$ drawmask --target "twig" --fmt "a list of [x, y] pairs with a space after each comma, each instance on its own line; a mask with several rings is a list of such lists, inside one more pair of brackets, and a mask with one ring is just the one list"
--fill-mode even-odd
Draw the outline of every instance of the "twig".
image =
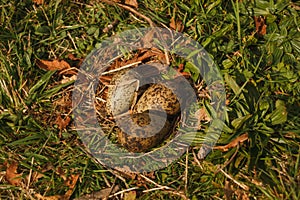
[[202, 171], [203, 169], [203, 167], [197, 157], [196, 153], [193, 151], [193, 155], [194, 159], [198, 165], [201, 169]]
[[149, 23], [150, 27], [155, 27], [155, 25], [153, 21], [148, 17], [140, 13], [133, 8], [129, 6], [125, 5], [115, 2], [108, 0], [100, 0], [100, 2], [102, 2], [106, 3], [110, 5], [114, 5], [115, 7], [115, 5], [125, 9], [126, 10], [130, 11], [131, 12], [139, 17], [143, 18], [143, 19]]
[[240, 143], [241, 145], [244, 141], [248, 140], [248, 133], [245, 133], [241, 135], [236, 138], [226, 145], [222, 146], [217, 146], [213, 147], [213, 149], [220, 150], [224, 152], [228, 151], [231, 148], [233, 148], [239, 145]]
[[157, 183], [153, 181], [147, 177], [141, 174], [139, 175], [147, 181], [155, 185], [156, 186], [158, 187], [156, 188], [149, 189], [147, 190], [142, 191], [144, 192], [148, 192], [158, 190], [164, 190], [166, 192], [179, 196], [184, 199], [187, 200], [189, 199], [186, 195], [180, 192], [178, 192], [174, 189], [167, 186], [164, 186], [160, 185]]
[[224, 171], [222, 170], [224, 169], [219, 170], [228, 178], [232, 180], [232, 181], [243, 189], [247, 191], [249, 190], [249, 187], [246, 185], [242, 183], [240, 183], [228, 174]]
[[75, 42], [74, 41], [74, 40], [71, 35], [70, 32], [67, 32], [67, 35], [70, 39], [73, 45], [76, 50], [78, 49]]
[[109, 196], [109, 198], [111, 198], [120, 194], [121, 194], [134, 190], [138, 189], [138, 187], [132, 187], [134, 188], [130, 188], [120, 191]]
[[231, 157], [231, 158], [224, 163], [223, 166], [219, 167], [219, 169], [214, 173], [216, 174], [221, 170], [225, 168], [229, 163], [231, 163], [234, 158], [238, 152], [239, 148], [239, 144], [238, 144], [235, 152]]
[[[26, 188], [26, 190], [29, 190], [30, 183], [32, 175], [32, 169], [31, 167], [30, 172], [29, 170], [28, 180]], [[32, 168], [33, 167], [34, 161], [34, 157], [32, 157], [31, 162], [31, 166]]]
[[116, 69], [111, 70], [106, 72], [104, 72], [100, 75], [104, 75], [115, 72], [128, 68], [133, 67], [131, 66], [137, 65], [141, 63], [141, 61], [137, 61], [139, 62], [136, 62], [123, 66]]
[[186, 160], [185, 165], [185, 194], [187, 194], [188, 179], [188, 155], [189, 151], [187, 147], [186, 153], [186, 157], [185, 160], [186, 158], [185, 162]]
[[147, 181], [151, 183], [160, 188], [162, 188], [171, 190], [173, 189], [167, 186], [164, 186], [160, 185], [157, 183], [153, 181], [147, 177], [141, 174], [139, 175]]

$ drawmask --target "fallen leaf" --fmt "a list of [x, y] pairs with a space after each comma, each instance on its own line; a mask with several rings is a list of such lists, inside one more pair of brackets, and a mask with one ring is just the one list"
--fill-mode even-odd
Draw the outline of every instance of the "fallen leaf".
[[224, 152], [230, 150], [228, 149], [233, 148], [237, 146], [242, 143], [248, 139], [248, 133], [245, 133], [236, 138], [232, 141], [226, 145], [222, 146], [216, 146], [212, 149], [215, 149], [220, 150]]
[[175, 17], [172, 17], [170, 21], [170, 25], [169, 23], [170, 28], [171, 28], [179, 32], [182, 32], [184, 28], [183, 23], [182, 25], [182, 21], [178, 20], [175, 20]]
[[78, 58], [73, 55], [74, 54], [69, 53], [68, 56], [69, 59], [74, 61], [78, 61], [79, 59], [79, 61], [83, 59], [79, 58]]
[[67, 177], [66, 177], [65, 173], [61, 167], [57, 167], [56, 171], [55, 169], [56, 174], [57, 174], [66, 182], [67, 181]]
[[125, 4], [126, 4], [135, 8], [138, 8], [138, 4], [137, 0], [125, 0]]
[[[44, 177], [44, 174], [40, 173], [36, 171], [34, 171], [31, 176], [30, 179], [31, 177], [30, 181], [33, 183], [40, 179], [40, 178]], [[28, 183], [29, 178], [29, 174], [26, 178], [26, 179]]]
[[182, 63], [181, 62], [178, 66], [178, 72], [182, 72], [184, 69], [184, 64]]
[[98, 191], [94, 192], [90, 194], [87, 194], [78, 198], [74, 199], [75, 200], [94, 200], [103, 199], [107, 199], [112, 192], [112, 188], [105, 188]]
[[224, 197], [224, 199], [228, 200], [232, 199], [232, 195], [234, 192], [233, 188], [229, 181], [225, 181], [224, 194], [225, 199]]
[[137, 59], [137, 61], [143, 61], [147, 59], [157, 55], [157, 54], [151, 51], [146, 51], [146, 52], [139, 55]]
[[11, 184], [15, 186], [20, 186], [22, 181], [21, 175], [23, 174], [19, 174], [17, 173], [18, 163], [16, 161], [12, 161], [10, 164], [6, 163], [7, 168], [6, 171], [5, 177], [7, 181]]
[[63, 195], [57, 195], [45, 197], [40, 194], [35, 194], [35, 197], [40, 200], [65, 200]]
[[40, 166], [39, 168], [41, 172], [41, 173], [37, 171], [34, 171], [31, 176], [30, 174], [26, 176], [26, 182], [31, 181], [31, 183], [35, 183], [37, 181], [41, 178], [44, 177], [44, 174], [42, 174], [48, 171], [53, 169], [53, 165], [52, 165], [48, 163], [46, 166], [43, 166], [42, 171]]
[[73, 81], [75, 81], [77, 79], [77, 75], [72, 75], [71, 77], [63, 76], [62, 80], [58, 83], [63, 84]]
[[124, 194], [124, 200], [135, 200], [136, 198], [136, 191], [130, 191]]
[[68, 53], [68, 59], [72, 60], [73, 61], [77, 61], [79, 62], [75, 65], [78, 67], [81, 65], [84, 59], [82, 58], [78, 58], [74, 56], [74, 55], [70, 53], [69, 55]]
[[79, 175], [78, 174], [74, 175], [73, 174], [69, 176], [66, 181], [65, 184], [67, 186], [70, 188], [74, 188], [77, 181], [79, 177]]
[[71, 120], [72, 119], [68, 116], [65, 117], [65, 119], [62, 119], [60, 115], [58, 115], [56, 120], [55, 123], [55, 124], [59, 126], [57, 127], [61, 130], [65, 129], [69, 124]]
[[71, 196], [74, 191], [74, 189], [79, 177], [79, 174], [74, 175], [72, 174], [73, 175], [69, 176], [65, 184], [65, 185], [69, 187], [69, 190], [65, 193], [64, 198], [66, 199], [70, 199]]
[[35, 198], [36, 197], [40, 200], [66, 200], [70, 199], [71, 196], [74, 190], [74, 189], [79, 177], [79, 175], [72, 175], [68, 178], [64, 177], [65, 181], [65, 185], [69, 187], [69, 190], [63, 195], [59, 195], [47, 196], [45, 197], [40, 194], [35, 194]]
[[178, 69], [177, 70], [178, 74], [176, 74], [174, 78], [178, 77], [183, 76], [186, 78], [190, 78], [191, 76], [192, 75], [188, 72], [184, 72], [184, 63], [183, 65], [182, 63], [178, 65]]
[[71, 68], [69, 64], [65, 61], [63, 60], [55, 60], [51, 61], [43, 60], [37, 60], [36, 63], [38, 67], [42, 69], [51, 71], [56, 70], [60, 70], [58, 71], [69, 69]]
[[153, 37], [155, 32], [155, 29], [151, 29], [151, 30], [147, 32], [143, 38], [142, 37], [143, 46], [145, 49], [150, 48], [154, 47], [153, 46], [152, 41], [153, 41]]
[[249, 196], [245, 191], [241, 190], [237, 189], [239, 190], [235, 190], [234, 194], [235, 192], [237, 199], [244, 200], [250, 200]]
[[201, 108], [195, 112], [195, 115], [198, 120], [198, 128], [200, 131], [201, 127], [201, 122], [205, 121], [206, 122], [210, 122], [211, 120], [212, 119], [208, 116], [206, 111], [204, 107]]
[[33, 0], [34, 3], [38, 5], [40, 5], [44, 3], [44, 0]]
[[266, 17], [262, 16], [257, 16], [259, 17], [254, 16], [255, 25], [256, 29], [256, 33], [260, 36], [262, 36], [266, 34], [267, 30], [266, 31], [267, 26], [265, 20], [266, 22]]
[[132, 173], [132, 170], [127, 166], [123, 166], [122, 168], [116, 167], [116, 169], [115, 167], [116, 171], [112, 171], [115, 173], [116, 173], [116, 174], [121, 176], [132, 180], [136, 179], [137, 175], [138, 174]]

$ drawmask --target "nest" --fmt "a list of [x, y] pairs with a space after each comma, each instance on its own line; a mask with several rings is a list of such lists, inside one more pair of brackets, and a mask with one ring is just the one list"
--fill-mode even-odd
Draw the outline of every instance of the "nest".
[[[120, 134], [120, 130], [114, 119], [117, 116], [113, 116], [110, 107], [107, 103], [111, 97], [109, 94], [109, 87], [113, 87], [114, 81], [114, 77], [118, 76], [123, 70], [135, 68], [138, 66], [144, 66], [142, 72], [148, 76], [161, 76], [163, 74], [167, 75], [171, 70], [175, 70], [186, 77], [192, 85], [194, 85], [189, 74], [183, 72], [182, 67], [178, 66], [174, 68], [164, 67], [160, 67], [156, 64], [159, 63], [163, 66], [166, 62], [165, 53], [156, 49], [149, 50], [139, 50], [129, 59], [119, 58], [115, 60], [107, 70], [103, 73], [104, 75], [99, 78], [100, 82], [96, 90], [95, 107], [97, 111], [97, 117], [102, 129], [109, 139], [116, 144], [121, 143], [128, 150], [134, 152], [141, 152], [150, 151], [151, 149], [147, 147], [147, 143], [151, 143], [150, 147], [158, 147], [163, 144], [160, 143], [155, 144], [154, 139], [152, 138], [140, 140], [134, 138], [130, 140], [132, 142], [127, 141], [119, 142], [125, 139], [124, 134]], [[165, 125], [163, 129], [167, 126], [169, 127], [167, 131], [166, 137], [162, 137], [158, 140], [165, 140], [164, 144], [173, 137], [180, 121], [180, 115], [176, 114], [172, 115], [169, 115]], [[136, 102], [141, 97], [143, 93], [152, 84], [145, 84], [137, 90]], [[127, 96], [124, 96], [124, 101], [130, 101]], [[174, 109], [172, 105], [168, 105], [173, 111]], [[149, 117], [149, 115], [141, 115], [145, 118]], [[134, 120], [135, 118], [131, 116], [130, 120]], [[141, 125], [136, 119], [135, 123]], [[176, 79], [175, 74], [171, 78]], [[125, 120], [128, 116], [122, 118]], [[171, 104], [175, 104], [174, 100]], [[147, 72], [147, 66], [149, 69]], [[169, 60], [173, 60], [168, 58]]]
[[[210, 117], [210, 111], [218, 118], [222, 119], [222, 112], [219, 116], [219, 111], [225, 110], [222, 101], [224, 95], [222, 81], [217, 69], [206, 52], [202, 52], [203, 48], [191, 40], [176, 33], [170, 34], [169, 30], [156, 29], [148, 31], [148, 28], [137, 31], [129, 31], [112, 41], [103, 42], [103, 46], [92, 53], [83, 64], [84, 71], [79, 74], [76, 87], [79, 91], [72, 95], [76, 103], [74, 111], [77, 120], [76, 126], [82, 141], [101, 164], [118, 169], [134, 172], [152, 171], [166, 166], [185, 153], [188, 147], [195, 141], [200, 145], [205, 140], [213, 144], [221, 131], [221, 126], [209, 127]], [[149, 75], [153, 72], [159, 74], [164, 83], [171, 82], [170, 87], [176, 95], [180, 105], [180, 115], [174, 117], [169, 137], [164, 139], [162, 143], [144, 153], [135, 153], [120, 147], [117, 134], [118, 130], [117, 118], [108, 112], [110, 97], [108, 89], [114, 76], [121, 70], [132, 68], [137, 69], [143, 65], [158, 67], [154, 70], [150, 70]], [[149, 86], [142, 84], [138, 89], [141, 93]], [[178, 87], [172, 87], [173, 80]], [[150, 41], [159, 41], [153, 45]], [[95, 79], [99, 79], [99, 83], [95, 84]], [[205, 133], [209, 126], [208, 135]], [[141, 95], [137, 93], [137, 100]], [[124, 96], [125, 101], [129, 98]], [[184, 59], [189, 56], [189, 60]], [[142, 69], [147, 71], [147, 67]]]

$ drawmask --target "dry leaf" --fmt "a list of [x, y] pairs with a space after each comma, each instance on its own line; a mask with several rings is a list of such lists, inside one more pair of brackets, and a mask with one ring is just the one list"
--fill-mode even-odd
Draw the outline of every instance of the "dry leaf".
[[68, 59], [72, 60], [73, 61], [78, 61], [76, 64], [77, 67], [81, 66], [82, 63], [84, 59], [82, 58], [78, 58], [74, 56], [74, 55], [70, 53], [69, 55], [68, 53]]
[[68, 69], [72, 68], [70, 66], [66, 61], [62, 60], [55, 60], [51, 61], [43, 60], [37, 60], [36, 62], [38, 67], [42, 69], [53, 71], [51, 70], [59, 70], [59, 71]]
[[59, 126], [57, 127], [61, 130], [65, 129], [69, 124], [71, 120], [72, 119], [68, 116], [65, 117], [65, 119], [62, 119], [60, 115], [58, 115], [56, 120], [55, 123], [55, 124]]
[[125, 0], [125, 4], [129, 5], [135, 8], [138, 8], [138, 4], [137, 0]]
[[63, 195], [59, 195], [49, 196], [45, 197], [40, 194], [35, 194], [35, 198], [36, 197], [40, 200], [66, 200], [70, 199], [70, 198], [72, 194], [79, 177], [79, 175], [71, 175], [70, 178], [69, 176], [65, 182], [65, 185], [68, 186], [69, 186], [69, 190]]
[[66, 178], [65, 173], [61, 167], [57, 167], [56, 171], [55, 169], [56, 174], [58, 174], [66, 183], [67, 179], [67, 176]]
[[255, 25], [256, 29], [256, 33], [260, 36], [261, 36], [265, 35], [267, 31], [266, 28], [267, 28], [266, 21], [266, 17], [260, 16], [258, 17], [254, 16]]
[[242, 143], [248, 139], [248, 133], [245, 133], [241, 135], [232, 141], [228, 144], [223, 146], [215, 146], [214, 149], [216, 149], [226, 152], [224, 151], [228, 151], [231, 148], [233, 148], [237, 146]]
[[[35, 171], [33, 172], [30, 178], [30, 174], [26, 176], [26, 182], [30, 181], [29, 180], [33, 183], [37, 181], [41, 178], [44, 177], [44, 174], [42, 174], [48, 171], [53, 169], [53, 165], [49, 163], [46, 164], [48, 165], [41, 167], [39, 167], [39, 168], [41, 172], [42, 173]], [[41, 169], [42, 167], [42, 171]]]
[[170, 25], [169, 23], [170, 28], [171, 28], [179, 32], [182, 32], [184, 28], [183, 23], [182, 25], [182, 21], [178, 20], [176, 21], [174, 17], [172, 17], [170, 21]]
[[21, 174], [19, 174], [17, 173], [18, 163], [15, 161], [14, 161], [10, 164], [6, 163], [7, 168], [6, 171], [5, 177], [7, 181], [11, 184], [15, 186], [19, 186], [21, 185], [22, 177], [21, 179]]
[[84, 60], [82, 58], [78, 58], [74, 56], [74, 55], [70, 53], [69, 55], [68, 53], [68, 58], [71, 60], [75, 61], [79, 61]]
[[63, 84], [73, 81], [75, 81], [77, 79], [77, 75], [72, 75], [71, 77], [63, 76], [62, 80], [58, 83]]
[[154, 47], [153, 46], [152, 42], [153, 40], [153, 38], [155, 31], [156, 30], [152, 29], [151, 30], [147, 32], [143, 38], [142, 37], [143, 46], [145, 49], [150, 48]]
[[32, 0], [35, 4], [40, 5], [44, 3], [44, 0]]
[[72, 175], [74, 174], [70, 175], [67, 179], [65, 183], [65, 185], [72, 189], [74, 188], [79, 177], [79, 175], [78, 174], [74, 175]]
[[143, 61], [147, 59], [157, 55], [157, 53], [150, 51], [145, 51], [147, 52], [138, 55], [137, 61]]
[[79, 174], [75, 174], [77, 175], [72, 175], [69, 177], [68, 178], [67, 182], [64, 184], [67, 186], [69, 186], [69, 190], [65, 193], [64, 198], [66, 199], [70, 199], [71, 196], [74, 191], [74, 189], [79, 177]]
[[135, 200], [136, 198], [136, 191], [130, 191], [124, 194], [124, 200]]
[[78, 198], [74, 199], [75, 200], [92, 200], [107, 199], [112, 192], [112, 188], [105, 188], [98, 191], [94, 192], [90, 194], [87, 194]]
[[178, 65], [178, 69], [177, 70], [178, 74], [176, 74], [174, 78], [181, 76], [184, 76], [186, 78], [190, 78], [191, 76], [191, 74], [187, 72], [184, 72], [184, 63], [183, 65], [182, 63]]
[[26, 182], [30, 181], [29, 180], [29, 177], [32, 184], [33, 183], [37, 181], [41, 178], [44, 177], [44, 174], [40, 173], [36, 171], [34, 171], [31, 176], [30, 178], [28, 174], [26, 177]]
[[211, 121], [211, 118], [208, 116], [206, 111], [204, 107], [203, 107], [199, 109], [195, 112], [195, 116], [198, 120], [197, 125], [198, 123], [198, 127], [197, 127], [200, 131], [201, 127], [201, 122], [203, 122], [203, 121], [207, 122]]
[[40, 200], [63, 200], [64, 196], [63, 198], [63, 195], [57, 195], [46, 197], [45, 197], [40, 194], [35, 194], [35, 197]]
[[228, 200], [232, 199], [232, 195], [234, 192], [233, 188], [229, 181], [225, 181], [224, 196], [225, 198], [224, 199]]

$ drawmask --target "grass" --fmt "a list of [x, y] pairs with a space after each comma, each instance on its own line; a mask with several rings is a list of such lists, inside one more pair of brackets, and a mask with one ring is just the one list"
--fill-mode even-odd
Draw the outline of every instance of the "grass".
[[[106, 38], [122, 31], [139, 27], [148, 27], [147, 22], [124, 9], [96, 1], [48, 1], [43, 5], [37, 5], [28, 0], [24, 1], [14, 1], [2, 0], [0, 15], [0, 166], [0, 199], [35, 199], [37, 193], [45, 196], [64, 195], [70, 187], [66, 183], [66, 177], [77, 174], [79, 178], [73, 190], [72, 198], [108, 188], [118, 187], [120, 191], [132, 188], [136, 191], [136, 199], [287, 199], [300, 199], [300, 193], [300, 111], [300, 72], [300, 49], [299, 14], [300, 4], [295, 1], [282, 0], [274, 1], [215, 1], [209, 0], [199, 1], [159, 1], [151, 0], [139, 1], [139, 12], [149, 17], [159, 26], [168, 26], [172, 17], [183, 22], [185, 34], [202, 44], [212, 57], [221, 70], [225, 81], [228, 101], [225, 127], [217, 145], [225, 145], [237, 137], [247, 132], [250, 138], [242, 144], [225, 152], [214, 150], [202, 162], [194, 158], [199, 149], [196, 145], [184, 156], [166, 168], [148, 174], [131, 176], [103, 167], [87, 154], [72, 126], [60, 130], [55, 121], [58, 115], [65, 117], [71, 110], [70, 103], [66, 100], [72, 89], [72, 83], [59, 84], [63, 77], [56, 72], [41, 70], [36, 64], [36, 59], [62, 59], [75, 64], [67, 55], [71, 53], [78, 58], [84, 58]], [[20, 185], [14, 186], [5, 180], [6, 166], [14, 161], [18, 163], [18, 172], [23, 179]], [[255, 23], [253, 16], [266, 16], [266, 35], [255, 34]], [[117, 19], [119, 23], [107, 33], [102, 30]], [[42, 172], [43, 176], [34, 180], [33, 172]], [[158, 185], [170, 188], [154, 190]], [[123, 194], [113, 197], [120, 200]], [[31, 181], [25, 180], [31, 176]], [[142, 176], [148, 177], [152, 182]]]

